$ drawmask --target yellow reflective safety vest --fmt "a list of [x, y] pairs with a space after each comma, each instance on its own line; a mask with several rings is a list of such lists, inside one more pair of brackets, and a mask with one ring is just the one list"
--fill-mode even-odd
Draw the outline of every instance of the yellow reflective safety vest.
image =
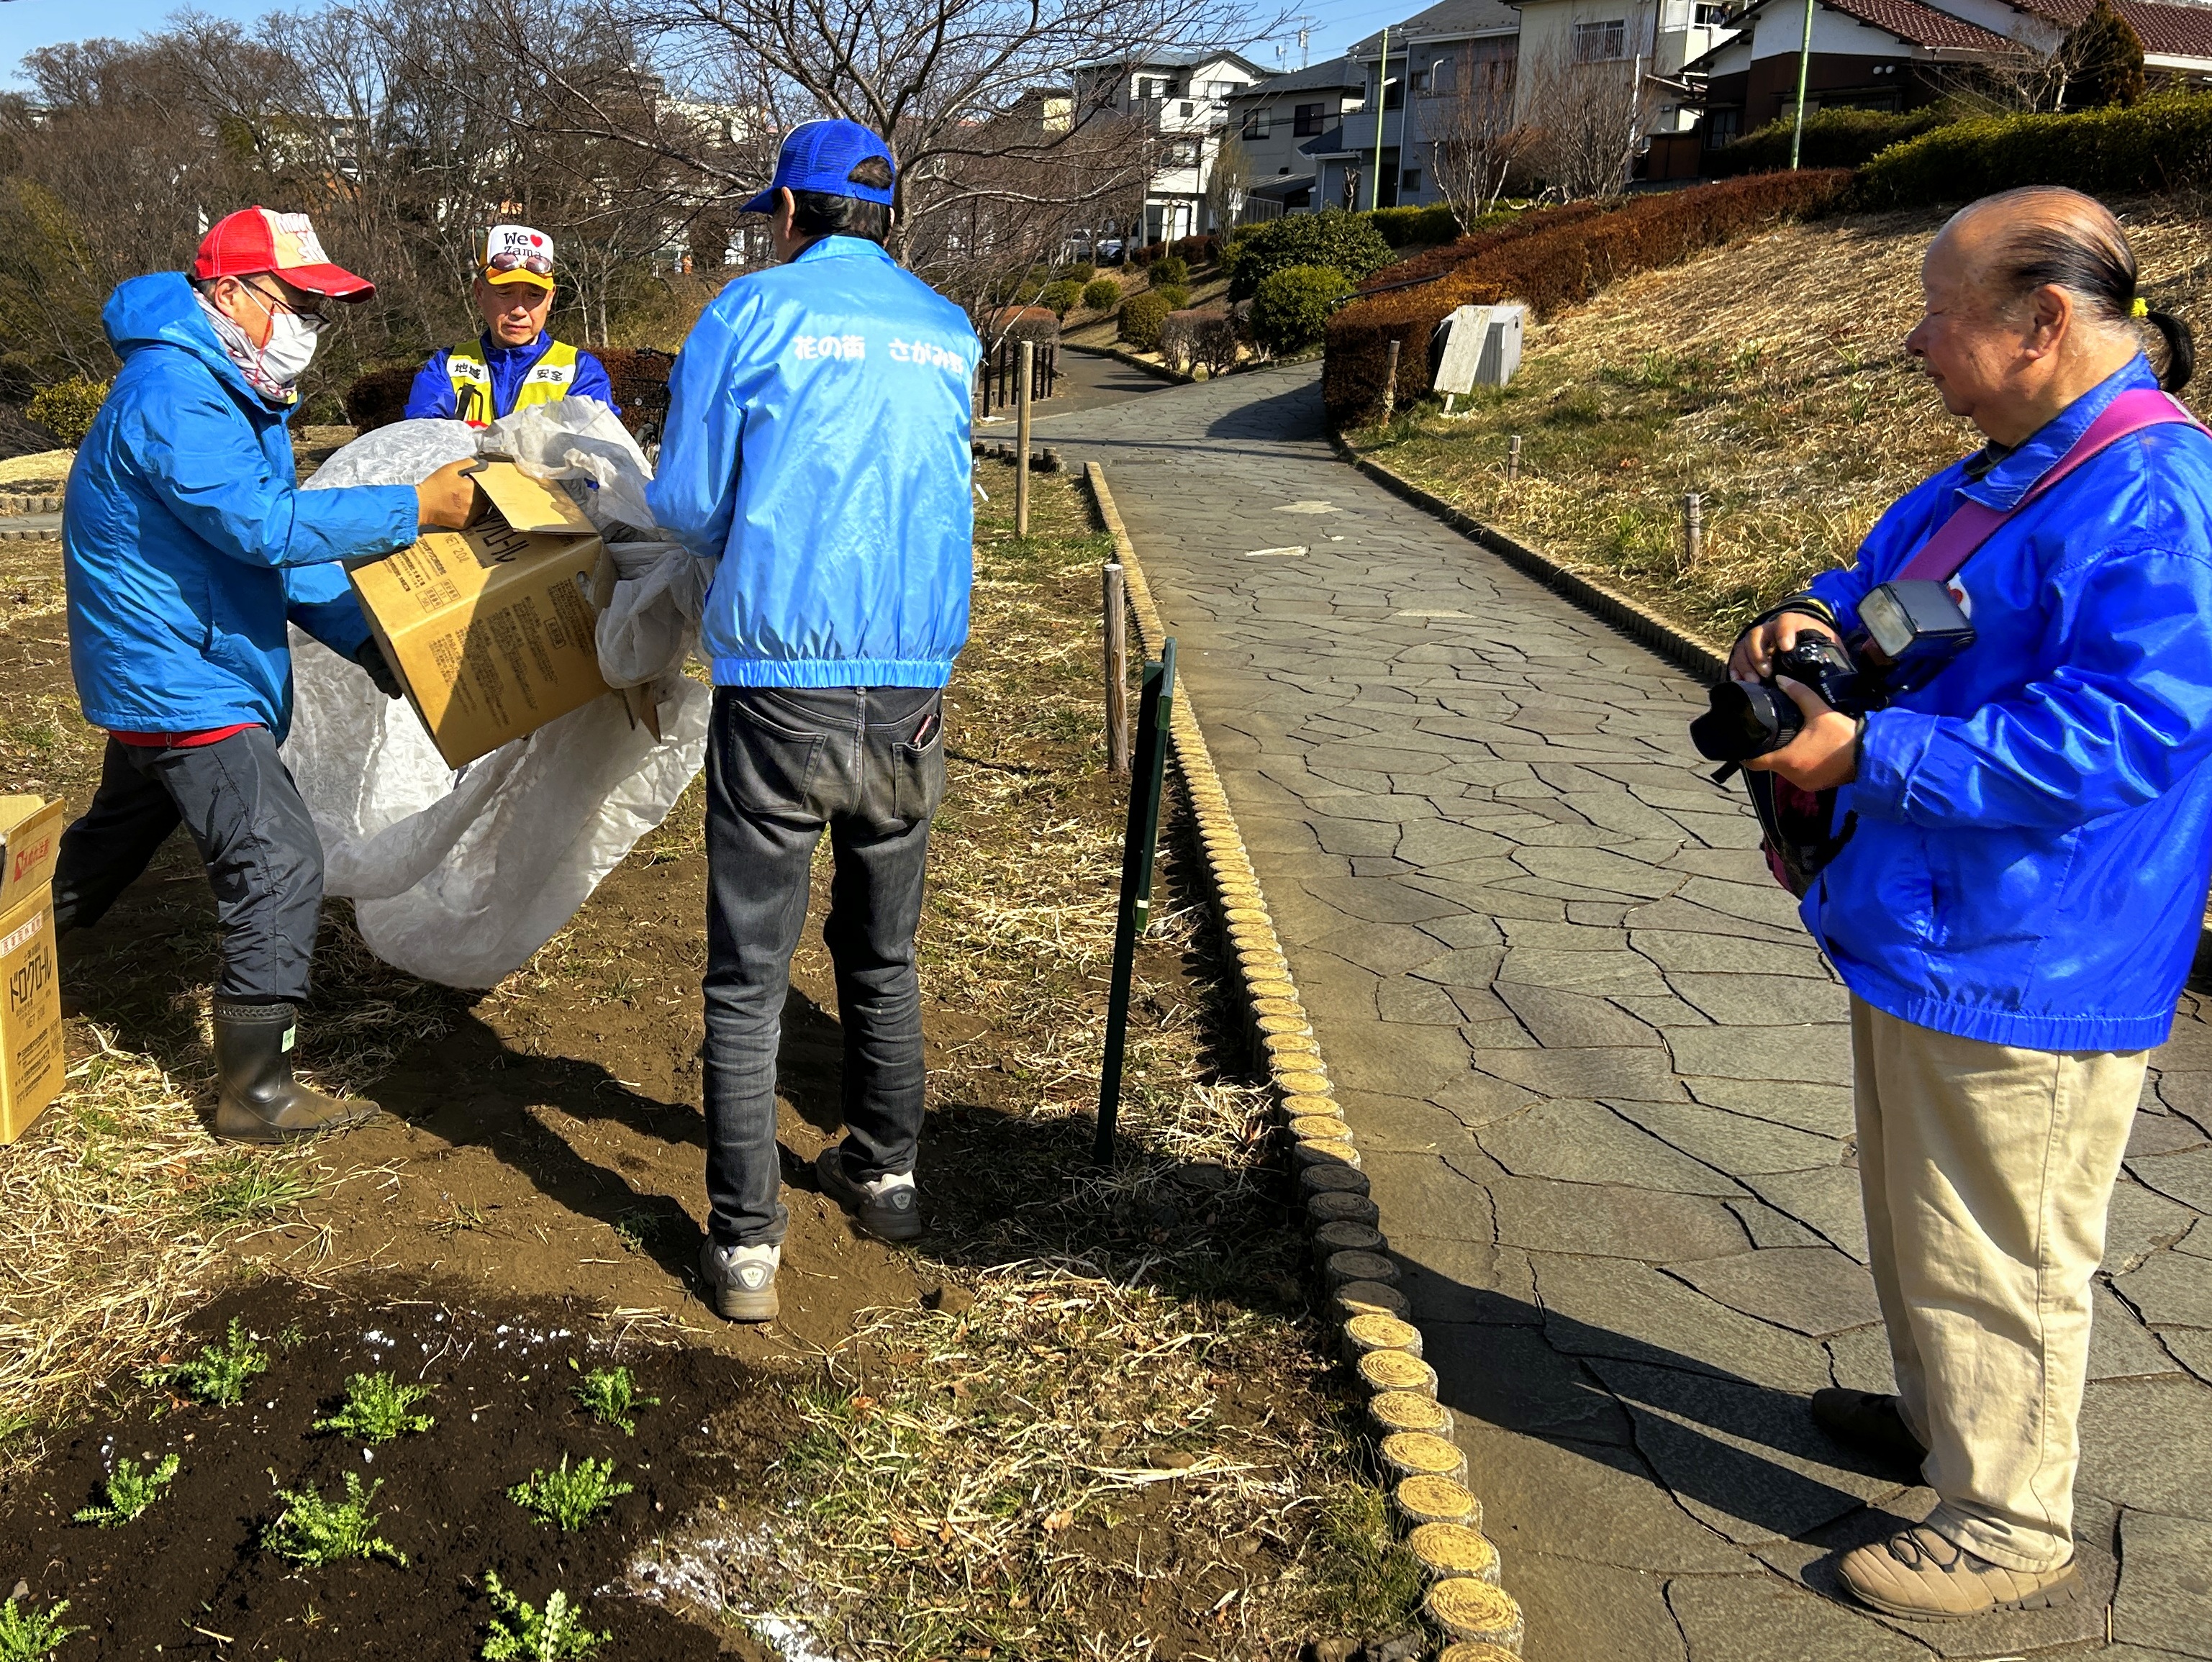
[[550, 343], [543, 356], [531, 367], [516, 390], [511, 409], [495, 410], [491, 374], [478, 341], [471, 340], [450, 349], [446, 367], [455, 396], [455, 418], [476, 425], [487, 425], [499, 417], [533, 404], [556, 402], [567, 397], [578, 372], [579, 352], [575, 347], [557, 342]]

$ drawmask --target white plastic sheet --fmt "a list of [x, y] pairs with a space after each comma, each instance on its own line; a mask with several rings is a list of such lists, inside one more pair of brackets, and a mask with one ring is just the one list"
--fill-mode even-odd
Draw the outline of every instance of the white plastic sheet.
[[534, 409], [479, 434], [457, 422], [409, 421], [362, 436], [321, 466], [307, 488], [416, 482], [447, 462], [482, 453], [506, 454], [538, 476], [591, 478], [588, 511], [606, 532], [622, 577], [599, 628], [603, 671], [612, 686], [652, 686], [665, 737], [656, 742], [615, 697], [602, 697], [455, 773], [444, 763], [410, 705], [379, 695], [359, 669], [295, 629], [295, 718], [284, 751], [325, 846], [327, 894], [353, 898], [363, 940], [379, 957], [422, 978], [468, 988], [489, 987], [521, 965], [562, 926], [641, 835], [662, 821], [703, 765], [710, 693], [678, 672], [693, 642], [711, 567], [625, 516], [644, 518], [645, 460], [617, 420], [592, 401], [572, 399]]

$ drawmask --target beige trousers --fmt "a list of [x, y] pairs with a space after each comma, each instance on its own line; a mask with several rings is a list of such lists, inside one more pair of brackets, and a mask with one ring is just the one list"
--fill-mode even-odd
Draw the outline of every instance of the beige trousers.
[[1941, 1501], [1926, 1522], [1944, 1538], [1997, 1565], [2029, 1573], [2058, 1567], [2072, 1556], [2072, 1491], [2079, 1460], [2078, 1418], [2086, 1382], [2094, 1274], [2102, 1259], [2106, 1215], [2145, 1074], [2148, 1052], [2051, 1052], [1957, 1038], [1905, 1022], [1851, 999], [1858, 1156], [1872, 1268], [1890, 1344], [1904, 1420], [1929, 1452], [1922, 1473]]

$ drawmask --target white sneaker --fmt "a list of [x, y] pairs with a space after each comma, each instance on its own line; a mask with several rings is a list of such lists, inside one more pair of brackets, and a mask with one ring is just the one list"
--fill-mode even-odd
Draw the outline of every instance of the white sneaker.
[[727, 1320], [754, 1322], [770, 1320], [777, 1315], [780, 1307], [775, 1280], [780, 1264], [781, 1245], [720, 1246], [709, 1240], [702, 1249], [702, 1272], [709, 1303]]

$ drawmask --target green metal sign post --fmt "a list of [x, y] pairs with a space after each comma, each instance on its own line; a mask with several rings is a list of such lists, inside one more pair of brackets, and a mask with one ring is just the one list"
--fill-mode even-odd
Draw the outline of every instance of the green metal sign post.
[[1112, 967], [1102, 1071], [1095, 1158], [1102, 1165], [1111, 1162], [1121, 1089], [1127, 1019], [1136, 943], [1147, 927], [1174, 694], [1176, 640], [1165, 640], [1161, 661], [1146, 663], [1143, 668], [1116, 933]]

